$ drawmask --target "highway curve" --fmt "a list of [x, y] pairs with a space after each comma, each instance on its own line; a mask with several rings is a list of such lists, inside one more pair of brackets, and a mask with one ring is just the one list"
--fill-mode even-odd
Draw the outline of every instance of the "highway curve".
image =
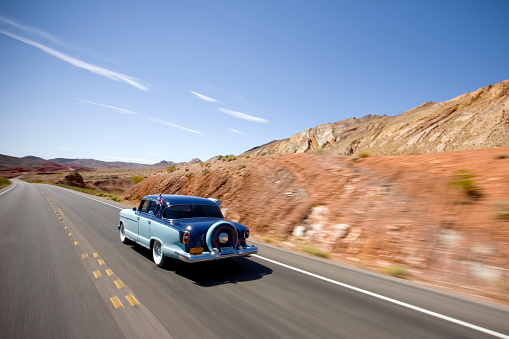
[[0, 338], [341, 338], [509, 338], [509, 310], [507, 306], [443, 291], [418, 284], [259, 244], [259, 254], [251, 257], [204, 263], [188, 264], [172, 261], [162, 270], [152, 262], [150, 252], [137, 246], [123, 245], [119, 240], [117, 227], [119, 209], [128, 207], [122, 204], [49, 185], [27, 183], [14, 179], [12, 185], [0, 191]]

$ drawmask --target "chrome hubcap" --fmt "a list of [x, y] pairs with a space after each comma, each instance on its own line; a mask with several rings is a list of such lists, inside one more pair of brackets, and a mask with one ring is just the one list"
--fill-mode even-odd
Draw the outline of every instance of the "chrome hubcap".
[[224, 244], [225, 244], [229, 241], [229, 237], [227, 233], [223, 232], [220, 235], [219, 233], [218, 241], [219, 239], [219, 243]]
[[161, 255], [161, 248], [159, 244], [160, 243], [156, 243], [154, 249], [155, 254], [158, 259]]

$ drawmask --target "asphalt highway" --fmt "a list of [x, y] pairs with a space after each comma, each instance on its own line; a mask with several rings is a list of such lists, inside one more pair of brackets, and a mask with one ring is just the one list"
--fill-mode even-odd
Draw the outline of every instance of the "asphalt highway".
[[259, 253], [250, 257], [191, 264], [171, 260], [162, 270], [153, 263], [150, 251], [120, 242], [117, 227], [119, 210], [128, 206], [98, 197], [90, 196], [53, 186], [13, 180], [14, 184], [0, 191], [0, 338], [320, 338], [509, 338], [509, 306], [473, 298], [378, 274], [258, 243]]

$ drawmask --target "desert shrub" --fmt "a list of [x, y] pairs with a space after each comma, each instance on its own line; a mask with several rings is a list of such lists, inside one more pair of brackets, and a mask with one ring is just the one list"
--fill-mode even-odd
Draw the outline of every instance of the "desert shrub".
[[141, 176], [139, 176], [135, 175], [137, 176], [132, 176], [131, 178], [134, 184], [136, 184], [140, 182], [145, 178]]
[[362, 152], [361, 152], [357, 155], [361, 158], [366, 158], [370, 156], [370, 154], [368, 152], [364, 151]]
[[205, 167], [202, 171], [202, 175], [206, 175], [206, 174], [210, 173], [211, 170], [207, 167]]
[[480, 198], [480, 193], [478, 187], [473, 179], [475, 176], [473, 173], [467, 170], [459, 170], [455, 172], [453, 179], [450, 181], [450, 185], [461, 190], [468, 196], [474, 198]]
[[495, 212], [495, 217], [498, 219], [509, 221], [509, 201], [507, 200], [503, 200], [498, 202], [495, 204], [496, 211]]
[[404, 266], [397, 264], [393, 264], [383, 269], [385, 272], [390, 275], [402, 278], [405, 278], [409, 276], [409, 274], [408, 270]]
[[326, 151], [322, 148], [317, 148], [315, 151], [315, 153], [320, 154], [324, 154], [325, 152]]
[[169, 173], [171, 173], [177, 170], [176, 166], [170, 166], [172, 167], [169, 167], [165, 170]]
[[210, 167], [210, 163], [208, 162], [200, 162], [200, 166], [203, 167], [208, 168]]
[[509, 155], [504, 153], [498, 153], [494, 155], [495, 159], [505, 159], [509, 157]]
[[247, 159], [251, 158], [250, 157], [250, 155], [248, 154], [244, 157]]
[[237, 170], [240, 170], [246, 167], [246, 165], [244, 164], [238, 164], [237, 166]]
[[219, 160], [228, 162], [236, 160], [238, 158], [235, 155], [231, 154], [224, 156], [220, 156], [220, 159]]
[[11, 182], [7, 178], [1, 177], [0, 178], [0, 188], [2, 188], [8, 186]]
[[319, 257], [324, 258], [329, 258], [330, 254], [329, 253], [316, 248], [308, 245], [304, 246], [303, 245], [300, 249], [306, 253]]

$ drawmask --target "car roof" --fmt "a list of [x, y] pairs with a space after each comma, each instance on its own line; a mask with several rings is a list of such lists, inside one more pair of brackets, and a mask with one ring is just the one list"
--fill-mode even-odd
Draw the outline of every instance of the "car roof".
[[[206, 198], [192, 196], [182, 195], [164, 195], [163, 193], [162, 197], [165, 203], [166, 204], [175, 205], [192, 204], [209, 205], [213, 205], [217, 206], [215, 202]], [[159, 195], [147, 195], [142, 199], [148, 199], [155, 200], [159, 198]]]

